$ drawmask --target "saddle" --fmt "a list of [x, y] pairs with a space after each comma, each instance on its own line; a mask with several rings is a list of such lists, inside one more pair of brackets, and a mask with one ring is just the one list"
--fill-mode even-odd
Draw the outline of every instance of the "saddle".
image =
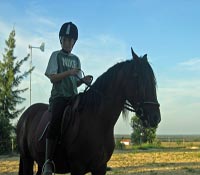
[[[63, 136], [67, 137], [68, 141], [66, 142], [70, 145], [76, 137], [79, 129], [80, 120], [79, 115], [79, 110], [80, 96], [77, 96], [73, 97], [69, 105], [67, 105], [64, 111], [61, 124], [61, 130], [60, 134], [59, 143], [61, 143], [63, 139]], [[49, 125], [51, 120], [52, 114], [49, 110], [48, 110], [44, 112], [44, 113], [38, 127], [39, 130], [36, 131], [38, 136], [37, 140], [39, 141], [37, 142], [42, 142], [44, 141], [46, 137], [45, 136]]]

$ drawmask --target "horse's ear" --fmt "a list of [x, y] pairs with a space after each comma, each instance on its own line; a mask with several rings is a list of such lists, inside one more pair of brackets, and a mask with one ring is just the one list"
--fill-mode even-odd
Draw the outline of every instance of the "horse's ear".
[[147, 55], [146, 53], [143, 57], [144, 60], [147, 61]]
[[139, 61], [139, 57], [137, 55], [133, 50], [131, 46], [131, 51], [133, 60]]

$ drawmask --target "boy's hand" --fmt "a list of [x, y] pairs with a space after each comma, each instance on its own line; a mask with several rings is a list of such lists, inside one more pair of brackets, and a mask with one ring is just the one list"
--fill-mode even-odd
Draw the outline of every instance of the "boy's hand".
[[78, 75], [78, 74], [80, 70], [81, 69], [74, 68], [70, 70], [69, 69], [69, 74], [72, 76]]
[[84, 77], [83, 80], [85, 82], [88, 84], [92, 84], [91, 83], [93, 79], [93, 76], [89, 75], [88, 75]]

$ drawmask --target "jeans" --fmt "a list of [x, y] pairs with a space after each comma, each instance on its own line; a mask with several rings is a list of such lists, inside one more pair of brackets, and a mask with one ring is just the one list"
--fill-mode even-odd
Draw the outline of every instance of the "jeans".
[[47, 138], [50, 139], [57, 139], [60, 135], [61, 129], [60, 131], [62, 119], [64, 111], [67, 105], [69, 105], [70, 99], [72, 98], [68, 97], [70, 98], [62, 97], [57, 97], [52, 103], [52, 116], [48, 129], [47, 134]]

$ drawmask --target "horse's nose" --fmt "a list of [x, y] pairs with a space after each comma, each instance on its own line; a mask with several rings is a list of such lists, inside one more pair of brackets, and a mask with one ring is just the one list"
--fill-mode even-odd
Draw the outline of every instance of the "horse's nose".
[[157, 127], [161, 120], [161, 118], [159, 114], [155, 114], [153, 117], [153, 119], [154, 119], [152, 123], [153, 123], [154, 127]]
[[159, 110], [159, 113], [157, 115], [157, 123], [159, 124], [161, 121], [161, 115]]

